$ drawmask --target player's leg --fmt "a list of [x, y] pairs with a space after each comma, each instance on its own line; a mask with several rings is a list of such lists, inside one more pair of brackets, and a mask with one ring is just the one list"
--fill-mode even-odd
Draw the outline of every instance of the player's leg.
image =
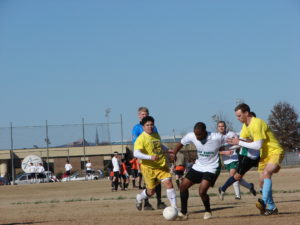
[[157, 209], [163, 209], [167, 207], [163, 201], [162, 203], [161, 196], [161, 184], [159, 181], [159, 183], [155, 188], [156, 195], [157, 201]]
[[199, 196], [200, 196], [202, 201], [205, 208], [205, 213], [203, 218], [206, 220], [206, 219], [210, 219], [212, 216], [210, 205], [210, 199], [208, 194], [207, 193], [208, 190], [210, 186], [210, 181], [203, 179], [200, 184], [199, 189]]
[[278, 154], [271, 154], [273, 155], [268, 155], [267, 157], [260, 160], [258, 169], [261, 173], [260, 180], [262, 184], [263, 182], [262, 189], [262, 199], [258, 199], [258, 201], [255, 206], [259, 209], [261, 214], [267, 215], [271, 215], [278, 214], [278, 210], [274, 202], [272, 194], [272, 180], [271, 178], [274, 172], [279, 170], [278, 169], [279, 165], [283, 158], [283, 155]]
[[[237, 181], [233, 183], [233, 186], [235, 194], [235, 199], [241, 199], [240, 188], [240, 186], [239, 181]], [[233, 164], [229, 171], [229, 175], [230, 177], [235, 175], [236, 171], [237, 163], [235, 168], [235, 164], [234, 166]]]
[[[145, 202], [144, 209], [145, 210], [153, 210], [153, 208], [150, 204], [148, 200], [148, 198], [152, 196], [155, 192], [155, 188], [157, 184], [157, 180], [155, 176], [154, 176], [151, 168], [148, 168], [144, 166], [141, 166], [143, 177], [147, 187], [141, 193], [136, 196], [136, 206], [138, 210], [142, 210], [143, 201]], [[150, 205], [152, 209], [150, 209], [149, 205]]]

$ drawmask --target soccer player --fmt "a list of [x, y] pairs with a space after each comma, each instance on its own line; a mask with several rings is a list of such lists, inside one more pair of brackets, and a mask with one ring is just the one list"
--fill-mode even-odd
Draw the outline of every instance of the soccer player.
[[262, 199], [258, 199], [256, 206], [260, 211], [261, 214], [266, 216], [271, 215], [278, 214], [278, 210], [273, 200], [272, 193], [272, 180], [271, 178], [274, 173], [278, 172], [280, 168], [280, 164], [283, 159], [284, 155], [284, 151], [272, 132], [266, 122], [259, 118], [254, 117], [251, 113], [250, 108], [247, 104], [243, 103], [238, 105], [235, 109], [235, 114], [237, 118], [243, 125], [240, 135], [241, 138], [253, 140], [250, 142], [242, 141], [237, 138], [230, 139], [227, 143], [237, 145], [251, 149], [260, 150], [260, 158], [258, 168], [259, 173], [260, 171], [260, 180], [263, 180]]
[[[226, 149], [224, 151], [220, 151], [220, 155], [222, 156], [222, 160], [225, 166], [225, 167], [229, 173], [230, 178], [236, 174], [239, 167], [239, 161], [238, 157], [239, 157], [235, 149], [232, 149], [234, 146], [227, 144], [225, 146]], [[242, 177], [239, 181], [235, 181], [233, 184], [234, 189], [235, 193], [235, 199], [241, 199], [240, 190], [240, 184], [246, 188], [255, 196], [256, 196], [256, 192], [254, 188], [254, 184], [246, 182]], [[226, 128], [226, 123], [223, 121], [218, 121], [217, 126], [218, 132], [225, 136], [225, 140], [229, 138], [238, 137], [236, 136], [238, 135], [231, 131], [227, 131]], [[223, 195], [221, 195], [221, 200], [223, 200]], [[243, 164], [243, 160], [241, 160], [241, 164]]]
[[87, 178], [88, 180], [91, 176], [92, 172], [92, 164], [90, 160], [89, 159], [85, 166], [86, 168], [86, 172]]
[[141, 124], [143, 127], [143, 133], [139, 136], [135, 142], [134, 147], [134, 157], [135, 157], [141, 160], [141, 170], [146, 184], [146, 188], [141, 193], [136, 195], [136, 206], [138, 210], [142, 210], [142, 204], [144, 200], [150, 197], [155, 194], [156, 188], [155, 188], [160, 182], [166, 187], [167, 197], [170, 202], [171, 206], [177, 208], [176, 193], [172, 183], [172, 176], [169, 171], [166, 155], [167, 148], [162, 145], [160, 137], [158, 133], [154, 131], [154, 120], [152, 116], [147, 116], [142, 119]]
[[112, 186], [112, 191], [117, 191], [118, 189], [120, 173], [120, 169], [119, 154], [118, 152], [114, 152], [114, 157], [113, 155], [111, 162], [112, 160], [113, 171], [113, 175], [114, 173], [112, 180], [113, 188]]
[[126, 159], [123, 158], [121, 161], [121, 166], [120, 175], [120, 179], [121, 177], [123, 181], [122, 190], [127, 190], [128, 188], [129, 180], [129, 176], [126, 165]]
[[[192, 167], [183, 179], [180, 185], [181, 212], [184, 216], [184, 219], [188, 219], [188, 215], [187, 213], [189, 193], [188, 189], [193, 185], [200, 182], [199, 189], [199, 194], [202, 200], [205, 210], [204, 219], [210, 219], [212, 216], [210, 205], [210, 200], [209, 196], [207, 192], [209, 188], [214, 186], [215, 182], [219, 175], [221, 166], [219, 158], [219, 151], [221, 147], [225, 142], [223, 135], [219, 133], [212, 133], [206, 131], [206, 126], [203, 122], [199, 122], [194, 125], [194, 131], [186, 134], [176, 146], [173, 150], [174, 158], [178, 151], [184, 146], [191, 143], [195, 145], [197, 152], [197, 159]], [[171, 157], [172, 160], [172, 154]]]
[[185, 170], [185, 157], [183, 153], [182, 152], [178, 152], [176, 158], [175, 162], [174, 163], [175, 169], [174, 167], [175, 175], [176, 182], [178, 189], [180, 188], [180, 184], [183, 178], [183, 177]]
[[[134, 145], [136, 140], [143, 131], [143, 127], [141, 124], [142, 119], [147, 116], [149, 116], [149, 109], [146, 107], [139, 107], [138, 110], [138, 117], [140, 121], [140, 123], [136, 124], [133, 128], [132, 133], [132, 137], [133, 145]], [[164, 209], [166, 206], [164, 202], [162, 202], [161, 197], [161, 185], [162, 184], [158, 183], [155, 190], [156, 194], [157, 202], [157, 209]], [[154, 210], [154, 209], [147, 199], [145, 201], [144, 210]], [[142, 174], [138, 174], [139, 183], [139, 187], [140, 187], [142, 178]], [[153, 131], [154, 133], [158, 133], [156, 126], [154, 126]]]
[[72, 165], [71, 165], [69, 160], [66, 160], [65, 169], [65, 173], [67, 177], [67, 181], [70, 181], [70, 177], [72, 168]]

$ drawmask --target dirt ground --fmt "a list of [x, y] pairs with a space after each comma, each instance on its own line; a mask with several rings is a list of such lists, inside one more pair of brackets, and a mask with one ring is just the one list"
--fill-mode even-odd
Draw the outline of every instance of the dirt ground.
[[[222, 172], [216, 183], [215, 187], [210, 189], [209, 193], [211, 197], [211, 204], [213, 212], [213, 218], [209, 220], [203, 220], [203, 206], [197, 194], [197, 185], [193, 186], [190, 192], [189, 207], [189, 212], [190, 216], [188, 221], [166, 221], [162, 216], [162, 210], [146, 211], [138, 211], [135, 207], [135, 196], [139, 191], [131, 187], [128, 191], [111, 192], [109, 180], [56, 183], [8, 186], [0, 186], [0, 224], [37, 224], [41, 225], [46, 224], [60, 225], [79, 224], [87, 225], [92, 224], [115, 225], [119, 224], [126, 225], [131, 225], [170, 224], [174, 225], [179, 224], [215, 224], [213, 225], [223, 224], [237, 225], [244, 224], [250, 225], [252, 224], [293, 225], [300, 224], [300, 168], [287, 168], [281, 170], [280, 173], [273, 176], [273, 184], [274, 198], [280, 213], [279, 215], [265, 217], [258, 214], [255, 203], [260, 194], [255, 197], [242, 187], [242, 200], [235, 200], [232, 187], [228, 189], [224, 201], [219, 200], [217, 193], [217, 187], [221, 185], [229, 175], [225, 172]], [[246, 181], [253, 182], [258, 190], [258, 173], [255, 171], [250, 171], [245, 177]], [[168, 204], [164, 188], [162, 192], [164, 198], [163, 201]], [[152, 198], [150, 201], [155, 207], [156, 199]], [[180, 200], [178, 196], [178, 204], [180, 208]]]

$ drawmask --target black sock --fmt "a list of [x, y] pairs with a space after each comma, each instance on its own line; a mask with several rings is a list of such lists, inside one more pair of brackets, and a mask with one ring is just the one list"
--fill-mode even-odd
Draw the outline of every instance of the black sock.
[[205, 208], [206, 213], [207, 212], [211, 212], [210, 203], [210, 199], [208, 195], [206, 193], [206, 196], [202, 197], [201, 198]]
[[179, 188], [180, 186], [180, 181], [178, 180], [176, 180], [177, 187]]
[[161, 201], [161, 184], [158, 184], [155, 188], [156, 196], [158, 205]]
[[234, 182], [238, 181], [236, 180], [235, 180], [234, 176], [230, 176], [232, 177], [229, 177], [225, 183], [221, 188], [224, 193], [230, 185], [231, 186]]
[[188, 201], [189, 196], [189, 192], [187, 189], [186, 191], [180, 192], [181, 206], [181, 211], [184, 215], [185, 214], [187, 213]]
[[136, 187], [135, 182], [135, 180], [132, 181], [133, 187]]

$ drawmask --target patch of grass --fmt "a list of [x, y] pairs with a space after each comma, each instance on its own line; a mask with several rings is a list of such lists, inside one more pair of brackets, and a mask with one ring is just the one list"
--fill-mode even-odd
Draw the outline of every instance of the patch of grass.
[[89, 201], [97, 201], [101, 199], [98, 198], [90, 197]]
[[63, 201], [66, 202], [75, 202], [86, 201], [88, 201], [80, 198], [77, 199], [68, 199]]
[[32, 204], [38, 204], [49, 203], [46, 201], [37, 201]]

